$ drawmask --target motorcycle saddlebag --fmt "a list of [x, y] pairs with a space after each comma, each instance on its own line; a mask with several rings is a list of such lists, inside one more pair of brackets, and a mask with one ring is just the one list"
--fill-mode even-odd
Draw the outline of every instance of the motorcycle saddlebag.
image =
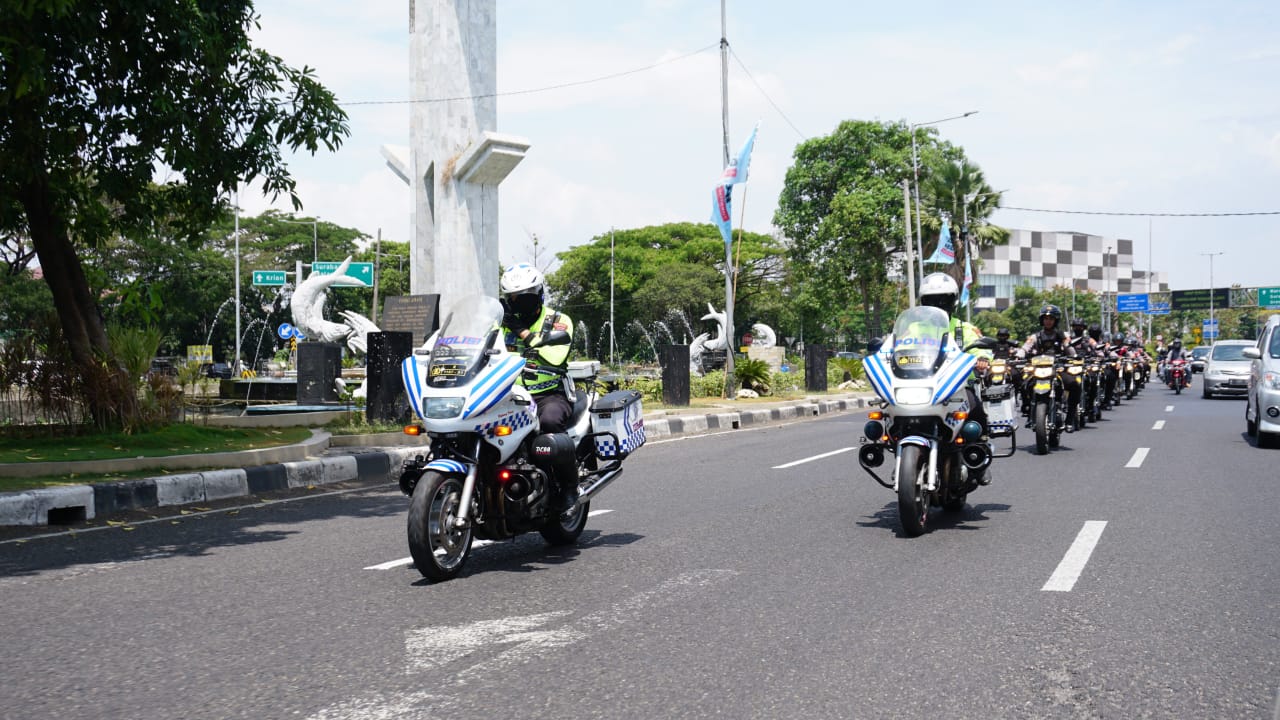
[[609, 393], [598, 399], [590, 408], [593, 433], [612, 433], [595, 436], [596, 455], [603, 459], [624, 458], [644, 444], [646, 439], [644, 427], [641, 394], [634, 390], [618, 390]]

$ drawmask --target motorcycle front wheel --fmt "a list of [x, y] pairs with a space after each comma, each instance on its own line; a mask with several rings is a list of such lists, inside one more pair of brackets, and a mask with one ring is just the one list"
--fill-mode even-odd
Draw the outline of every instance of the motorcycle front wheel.
[[413, 494], [408, 515], [408, 543], [415, 566], [423, 576], [433, 581], [449, 580], [459, 574], [466, 562], [472, 542], [472, 527], [456, 528], [454, 523], [462, 503], [463, 478], [459, 475], [427, 471], [419, 480]]
[[927, 480], [928, 464], [924, 449], [915, 445], [903, 445], [900, 450], [899, 464], [900, 468], [900, 475], [898, 479], [898, 498], [900, 525], [905, 536], [914, 537], [921, 535], [926, 531], [929, 505], [929, 501], [924, 488]]
[[1033, 423], [1035, 432], [1036, 442], [1036, 453], [1040, 455], [1048, 454], [1049, 450], [1049, 411], [1048, 404], [1044, 402], [1036, 402], [1034, 409], [1034, 419]]

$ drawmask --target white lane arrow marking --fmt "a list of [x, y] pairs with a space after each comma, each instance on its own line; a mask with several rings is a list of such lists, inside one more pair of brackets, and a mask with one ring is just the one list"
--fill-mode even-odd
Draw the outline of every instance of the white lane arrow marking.
[[1068, 592], [1072, 590], [1098, 542], [1107, 524], [1107, 521], [1086, 521], [1079, 533], [1050, 578], [1041, 589], [1041, 591]]

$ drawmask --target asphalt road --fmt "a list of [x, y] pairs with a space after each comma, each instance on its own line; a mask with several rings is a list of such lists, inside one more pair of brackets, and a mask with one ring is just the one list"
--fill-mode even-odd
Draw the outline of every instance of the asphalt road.
[[1244, 436], [1243, 404], [1150, 388], [1095, 427], [1064, 438], [1062, 450], [1042, 458], [1025, 451], [996, 463], [993, 483], [919, 539], [899, 536], [895, 497], [862, 473], [851, 450], [781, 466], [856, 446], [864, 414], [656, 443], [628, 459], [626, 474], [598, 498], [581, 546], [551, 550], [536, 535], [476, 549], [462, 578], [429, 585], [406, 561], [405, 498], [389, 487], [330, 494], [290, 502], [0, 544], [0, 647], [5, 649], [0, 718], [674, 718], [1275, 718], [1280, 674], [1280, 534], [1273, 503], [1280, 452], [1255, 449]]

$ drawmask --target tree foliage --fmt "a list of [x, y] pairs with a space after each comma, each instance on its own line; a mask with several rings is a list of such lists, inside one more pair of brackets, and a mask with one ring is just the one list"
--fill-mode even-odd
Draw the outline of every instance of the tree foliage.
[[[614, 307], [615, 334], [622, 357], [653, 359], [645, 333], [658, 345], [672, 339], [679, 344], [693, 339], [689, 335], [711, 330], [713, 326], [700, 322], [709, 302], [720, 312], [724, 305], [724, 244], [718, 229], [712, 224], [679, 223], [617, 231], [594, 238], [591, 242], [558, 254], [561, 265], [548, 279], [557, 306], [588, 328], [578, 348], [595, 357], [608, 357], [607, 326], [610, 316], [611, 234], [613, 245]], [[785, 322], [781, 286], [785, 273], [784, 251], [778, 242], [765, 234], [743, 233], [737, 238], [735, 261], [738, 266], [735, 314], [739, 334], [754, 322], [764, 322], [777, 329]], [[662, 328], [671, 331], [671, 339], [664, 336]]]
[[[83, 252], [119, 237], [133, 238], [155, 232], [157, 224], [174, 224], [183, 236], [193, 237], [219, 216], [219, 198], [242, 182], [260, 181], [270, 194], [289, 193], [300, 207], [280, 146], [311, 151], [336, 148], [348, 131], [343, 111], [307, 68], [295, 69], [249, 42], [257, 20], [250, 0], [93, 0], [30, 0], [0, 5], [0, 233], [26, 233], [43, 269], [71, 354], [86, 374], [103, 361], [116, 368], [97, 302], [83, 268]], [[128, 383], [122, 381], [86, 388], [86, 400], [100, 425], [129, 410]], [[170, 169], [180, 177], [157, 187], [151, 184], [157, 166]]]

